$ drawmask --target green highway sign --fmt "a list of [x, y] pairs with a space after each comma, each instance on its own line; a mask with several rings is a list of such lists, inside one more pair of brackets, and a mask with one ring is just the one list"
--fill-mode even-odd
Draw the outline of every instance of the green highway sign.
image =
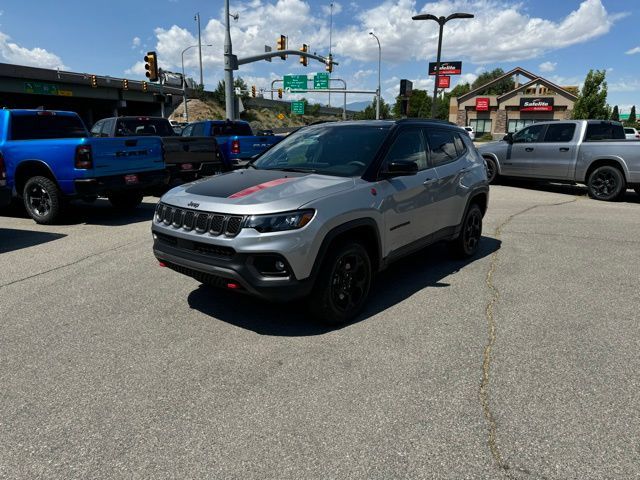
[[283, 81], [284, 79], [284, 88], [286, 91], [297, 90], [307, 90], [307, 75], [285, 75]]
[[303, 101], [295, 101], [291, 102], [291, 113], [293, 114], [304, 115], [305, 111], [305, 102]]
[[317, 73], [314, 77], [314, 89], [329, 89], [329, 75], [330, 74], [322, 72], [324, 73]]
[[45, 83], [37, 82], [24, 82], [24, 89], [25, 93], [35, 94], [52, 95], [58, 95], [58, 87], [55, 85]]

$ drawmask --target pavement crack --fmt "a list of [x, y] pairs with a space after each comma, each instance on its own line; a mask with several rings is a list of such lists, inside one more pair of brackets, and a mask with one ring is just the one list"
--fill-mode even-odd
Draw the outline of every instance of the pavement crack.
[[91, 254], [71, 262], [25, 277], [0, 285], [0, 289], [34, 278], [44, 275], [48, 273], [66, 268], [75, 265], [84, 261], [91, 258], [107, 253], [138, 243], [142, 243], [142, 241], [132, 241], [98, 252]]
[[[487, 323], [488, 335], [487, 342], [483, 351], [482, 377], [479, 389], [479, 398], [488, 428], [488, 438], [487, 442], [492, 456], [498, 467], [510, 478], [515, 478], [511, 472], [518, 472], [530, 475], [531, 471], [524, 468], [511, 466], [504, 460], [497, 441], [497, 426], [490, 403], [490, 389], [492, 352], [497, 339], [497, 328], [495, 316], [495, 308], [500, 298], [500, 292], [494, 282], [499, 259], [500, 248], [491, 255], [490, 265], [485, 280], [486, 285], [489, 290], [491, 297], [485, 308], [485, 318]], [[557, 203], [546, 203], [536, 204], [511, 215], [496, 227], [493, 238], [499, 240], [505, 227], [515, 218], [540, 207], [560, 206], [576, 202], [581, 197], [576, 197], [571, 200]]]

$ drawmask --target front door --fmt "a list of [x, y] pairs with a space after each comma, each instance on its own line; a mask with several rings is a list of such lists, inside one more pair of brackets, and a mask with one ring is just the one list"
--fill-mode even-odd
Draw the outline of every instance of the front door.
[[540, 152], [539, 148], [542, 143], [544, 136], [546, 125], [538, 125], [534, 124], [519, 131], [513, 135], [513, 143], [508, 146], [505, 162], [501, 162], [501, 174], [507, 176], [512, 176], [529, 177], [531, 174], [531, 166], [532, 162]]
[[417, 163], [419, 171], [414, 175], [389, 178], [379, 183], [384, 200], [381, 206], [385, 220], [385, 236], [388, 249], [387, 253], [401, 248], [428, 236], [433, 232], [431, 219], [434, 213], [432, 209], [433, 199], [430, 187], [437, 179], [436, 170], [428, 165], [425, 141], [419, 128], [408, 128], [402, 130], [398, 133], [389, 150], [381, 167], [383, 172], [390, 161], [411, 161]]
[[548, 126], [542, 143], [536, 145], [536, 153], [535, 157], [531, 159], [529, 167], [531, 177], [538, 178], [561, 180], [568, 179], [571, 171], [574, 164], [577, 150], [574, 138], [576, 130], [576, 123], [555, 123]]

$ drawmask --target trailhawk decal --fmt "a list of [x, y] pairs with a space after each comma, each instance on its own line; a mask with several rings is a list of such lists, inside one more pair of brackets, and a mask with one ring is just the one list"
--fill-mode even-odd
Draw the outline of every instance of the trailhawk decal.
[[278, 179], [259, 184], [245, 189], [235, 193], [229, 196], [228, 198], [239, 198], [247, 196], [259, 191], [279, 185], [285, 183], [289, 181], [294, 180], [293, 178], [282, 178]]

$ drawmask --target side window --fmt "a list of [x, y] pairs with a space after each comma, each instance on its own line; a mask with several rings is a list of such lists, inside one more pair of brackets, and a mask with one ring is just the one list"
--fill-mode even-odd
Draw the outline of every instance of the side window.
[[622, 125], [604, 121], [602, 122], [590, 122], [587, 126], [585, 141], [597, 141], [602, 140], [625, 139], [624, 129], [623, 129]]
[[426, 152], [423, 135], [419, 129], [413, 129], [400, 132], [394, 141], [386, 156], [385, 164], [394, 161], [398, 161], [415, 162], [418, 166], [418, 170], [424, 170], [428, 167]]
[[544, 142], [570, 142], [573, 138], [575, 131], [575, 124], [565, 123], [560, 123], [554, 124], [548, 126], [544, 139]]
[[535, 124], [531, 126], [517, 132], [513, 136], [513, 143], [533, 143], [542, 141], [542, 135], [546, 127], [544, 124], [540, 125]]
[[99, 121], [94, 124], [94, 125], [91, 130], [91, 136], [97, 137], [101, 136], [101, 130], [104, 123], [103, 121]]
[[460, 136], [459, 134], [454, 134], [454, 141], [457, 153], [458, 157], [459, 156], [463, 155], [466, 151], [467, 149], [463, 140]]
[[110, 119], [105, 121], [103, 126], [102, 131], [103, 136], [109, 136], [112, 134], [114, 123], [115, 125], [115, 119]]
[[192, 136], [205, 136], [205, 123], [198, 123], [194, 125], [193, 126], [193, 131], [191, 135]]
[[428, 129], [428, 133], [430, 153], [433, 166], [436, 166], [451, 162], [456, 159], [459, 155], [456, 149], [456, 134], [451, 130]]
[[191, 123], [190, 125], [186, 126], [182, 132], [182, 136], [192, 136], [193, 126]]

